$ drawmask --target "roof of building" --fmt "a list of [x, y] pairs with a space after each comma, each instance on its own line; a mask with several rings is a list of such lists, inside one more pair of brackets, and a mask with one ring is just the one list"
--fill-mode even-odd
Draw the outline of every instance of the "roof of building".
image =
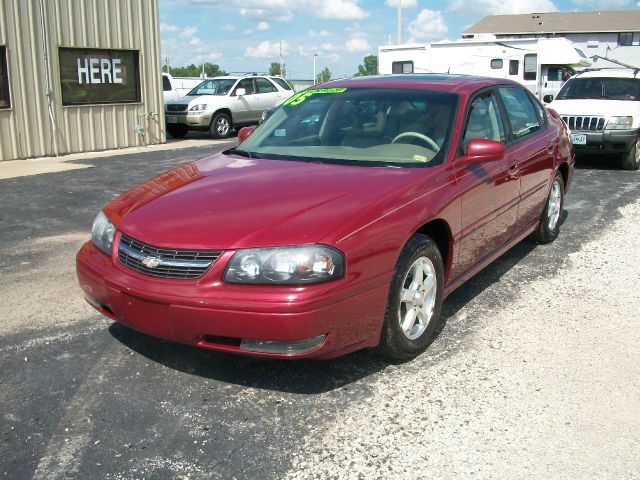
[[528, 34], [602, 32], [640, 32], [640, 10], [622, 11], [562, 12], [503, 15], [494, 15], [488, 16], [464, 31], [463, 35], [481, 33], [506, 34]]

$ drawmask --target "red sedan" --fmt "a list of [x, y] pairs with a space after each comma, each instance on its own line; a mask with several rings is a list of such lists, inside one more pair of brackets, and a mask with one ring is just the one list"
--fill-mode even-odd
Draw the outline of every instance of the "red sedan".
[[295, 94], [254, 130], [242, 129], [239, 147], [187, 164], [143, 183], [105, 206], [94, 221], [92, 237], [77, 254], [77, 274], [88, 302], [108, 317], [150, 335], [216, 350], [280, 358], [330, 358], [366, 347], [376, 347], [393, 358], [407, 359], [416, 356], [430, 343], [445, 296], [529, 234], [542, 244], [558, 236], [564, 197], [572, 176], [574, 161], [572, 146], [562, 121], [516, 82], [466, 76], [402, 75], [336, 81]]

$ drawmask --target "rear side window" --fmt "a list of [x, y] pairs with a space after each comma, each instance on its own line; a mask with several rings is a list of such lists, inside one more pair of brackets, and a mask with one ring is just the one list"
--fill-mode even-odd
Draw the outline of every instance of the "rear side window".
[[277, 89], [270, 81], [265, 78], [256, 78], [255, 80], [257, 85], [258, 93], [268, 93], [275, 92], [278, 90]]
[[399, 74], [414, 73], [414, 65], [413, 61], [398, 61], [392, 63], [392, 74]]
[[293, 90], [291, 86], [284, 80], [280, 78], [272, 78], [272, 80], [278, 84], [281, 87], [286, 90]]
[[500, 87], [499, 91], [505, 105], [509, 121], [514, 139], [519, 139], [531, 134], [541, 129], [541, 121], [540, 114], [544, 118], [544, 112], [537, 112], [528, 93], [521, 89], [516, 87]]
[[523, 80], [536, 80], [537, 76], [537, 54], [526, 54], [524, 57], [524, 61]]
[[10, 106], [9, 88], [8, 79], [7, 65], [6, 50], [6, 46], [0, 46], [0, 108], [9, 108]]
[[170, 81], [168, 77], [164, 76], [163, 77], [163, 91], [171, 91], [172, 89]]

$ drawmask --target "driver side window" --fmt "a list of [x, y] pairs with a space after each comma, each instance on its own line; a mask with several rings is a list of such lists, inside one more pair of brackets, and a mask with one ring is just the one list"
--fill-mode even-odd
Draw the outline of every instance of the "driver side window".
[[482, 94], [472, 100], [469, 110], [465, 129], [463, 137], [463, 147], [465, 150], [469, 141], [473, 139], [489, 139], [499, 141], [504, 143], [506, 139], [503, 120], [497, 101], [495, 92], [491, 91]]

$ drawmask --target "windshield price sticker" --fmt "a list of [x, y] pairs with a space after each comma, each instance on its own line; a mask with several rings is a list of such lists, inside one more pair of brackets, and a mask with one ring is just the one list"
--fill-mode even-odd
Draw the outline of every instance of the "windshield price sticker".
[[327, 89], [322, 89], [306, 90], [295, 95], [285, 101], [283, 105], [288, 106], [295, 106], [300, 104], [310, 97], [316, 94], [334, 94], [346, 92], [348, 88], [325, 88]]

